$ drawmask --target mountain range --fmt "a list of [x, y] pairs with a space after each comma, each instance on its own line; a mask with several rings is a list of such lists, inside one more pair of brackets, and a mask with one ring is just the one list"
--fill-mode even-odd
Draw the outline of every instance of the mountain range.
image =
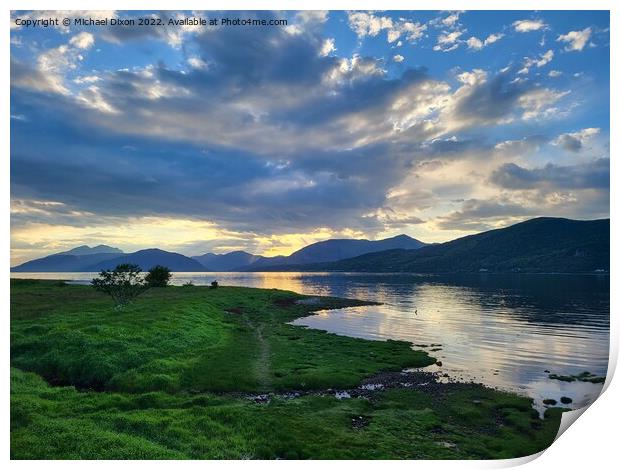
[[[573, 273], [610, 272], [610, 219], [583, 221], [558, 218], [540, 217], [507, 227], [464, 237], [440, 244], [430, 245], [418, 250], [392, 250], [369, 254], [329, 263], [316, 263], [294, 267], [295, 271], [401, 272], [430, 273], [487, 272]], [[276, 270], [292, 270], [287, 267], [280, 267]]]
[[128, 263], [138, 264], [145, 271], [156, 265], [164, 265], [177, 272], [228, 271], [259, 271], [273, 265], [293, 265], [316, 262], [330, 262], [374, 252], [392, 249], [416, 249], [426, 245], [424, 243], [405, 235], [400, 235], [395, 237], [377, 241], [350, 239], [334, 239], [311, 244], [287, 256], [266, 257], [239, 251], [222, 254], [209, 253], [191, 257], [154, 248], [142, 250], [132, 253], [124, 253], [119, 249], [101, 245], [91, 248], [84, 245], [70, 250], [27, 262], [12, 268], [11, 272], [91, 272], [114, 268], [117, 264]]
[[355, 239], [333, 239], [311, 244], [287, 256], [266, 257], [241, 251], [219, 254], [208, 253], [191, 257], [154, 248], [128, 253], [106, 245], [91, 247], [85, 245], [63, 252], [30, 261], [11, 268], [11, 272], [89, 272], [113, 268], [120, 263], [135, 263], [145, 270], [159, 264], [178, 272], [233, 271], [332, 271], [436, 273], [463, 272], [608, 272], [610, 247], [609, 219], [586, 221], [541, 217], [500, 229], [492, 230], [438, 244], [427, 244], [405, 235], [375, 241]]

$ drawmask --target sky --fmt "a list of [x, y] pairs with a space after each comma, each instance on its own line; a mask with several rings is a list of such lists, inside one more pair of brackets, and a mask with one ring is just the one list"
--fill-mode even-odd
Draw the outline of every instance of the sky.
[[[11, 265], [84, 244], [108, 244], [128, 251], [156, 247], [189, 255], [240, 250], [266, 255], [288, 254], [308, 244], [330, 238], [383, 238], [404, 233], [426, 242], [440, 242], [540, 216], [591, 219], [609, 217], [609, 13], [604, 11], [421, 11], [181, 12], [91, 11], [77, 12], [17, 11], [11, 13]], [[190, 17], [209, 20], [227, 18], [287, 20], [276, 26], [169, 25]], [[17, 21], [51, 18], [108, 18], [108, 25], [27, 27]], [[111, 26], [110, 19], [160, 18], [162, 26]]]

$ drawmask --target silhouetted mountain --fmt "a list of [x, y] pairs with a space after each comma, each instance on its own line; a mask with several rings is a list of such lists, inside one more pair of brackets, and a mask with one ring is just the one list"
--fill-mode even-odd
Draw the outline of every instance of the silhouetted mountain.
[[249, 266], [246, 270], [256, 271], [271, 266], [296, 265], [310, 263], [316, 263], [336, 261], [369, 253], [383, 251], [393, 249], [419, 249], [427, 244], [406, 235], [400, 235], [395, 237], [374, 241], [362, 239], [332, 239], [315, 243], [307, 246], [286, 257], [261, 258]]
[[171, 271], [184, 272], [196, 272], [205, 271], [205, 268], [197, 261], [181, 254], [169, 252], [158, 249], [147, 249], [106, 260], [88, 267], [85, 271], [98, 271], [104, 269], [113, 269], [119, 264], [129, 263], [139, 265], [143, 271], [147, 271], [156, 265], [162, 265], [168, 267]]
[[[240, 251], [219, 255], [209, 253], [191, 258], [157, 249], [150, 249], [128, 254], [119, 253], [117, 249], [102, 245], [91, 248], [84, 246], [65, 252], [30, 261], [12, 268], [12, 272], [51, 272], [94, 271], [113, 268], [120, 263], [136, 263], [145, 271], [157, 264], [167, 266], [173, 271], [268, 271], [317, 270], [373, 272], [409, 272], [432, 273], [465, 272], [580, 272], [609, 271], [609, 219], [582, 221], [554, 218], [537, 218], [505, 228], [472, 235], [441, 244], [428, 245], [405, 235], [377, 241], [361, 240], [329, 240], [312, 244], [288, 256], [263, 257]], [[118, 252], [91, 252], [114, 249]]]
[[255, 255], [242, 251], [235, 251], [229, 253], [217, 255], [219, 254], [208, 253], [198, 256], [192, 256], [191, 258], [197, 261], [208, 271], [233, 271], [247, 266], [264, 257]]
[[89, 267], [97, 263], [110, 259], [117, 258], [120, 253], [98, 253], [96, 254], [82, 255], [56, 254], [26, 262], [10, 269], [13, 272], [76, 272], [89, 271]]
[[335, 262], [297, 266], [292, 269], [309, 271], [313, 270], [373, 272], [407, 272], [430, 273], [467, 272], [548, 272], [567, 273], [609, 271], [610, 261], [610, 242], [609, 219], [584, 221], [556, 218], [536, 218], [506, 228], [489, 231], [440, 244], [427, 246], [417, 250], [393, 250], [369, 254]]
[[93, 247], [92, 248], [86, 245], [79, 246], [67, 251], [59, 253], [57, 254], [70, 255], [75, 255], [79, 256], [106, 253], [112, 253], [121, 254], [124, 252], [120, 249], [101, 244]]
[[98, 271], [102, 269], [112, 269], [117, 265], [123, 263], [139, 264], [144, 271], [157, 264], [167, 266], [173, 271], [239, 271], [250, 270], [257, 271], [273, 265], [294, 265], [312, 262], [334, 261], [367, 253], [395, 248], [415, 249], [425, 244], [405, 235], [400, 235], [395, 237], [376, 241], [348, 239], [336, 239], [315, 243], [299, 250], [289, 256], [264, 257], [241, 251], [236, 251], [220, 255], [211, 253], [190, 257], [157, 249], [142, 250], [134, 253], [125, 254], [119, 249], [101, 245], [91, 248], [85, 245], [77, 247], [71, 250], [28, 262], [10, 269], [14, 272], [47, 272]]

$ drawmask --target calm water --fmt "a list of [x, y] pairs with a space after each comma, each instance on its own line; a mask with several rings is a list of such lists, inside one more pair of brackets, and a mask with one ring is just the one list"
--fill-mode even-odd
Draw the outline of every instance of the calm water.
[[[340, 334], [376, 340], [396, 339], [409, 341], [418, 345], [440, 344], [441, 350], [430, 353], [444, 363], [441, 369], [455, 378], [480, 382], [485, 384], [526, 394], [534, 398], [539, 409], [544, 398], [572, 397], [572, 407], [577, 408], [595, 399], [603, 386], [579, 382], [568, 383], [549, 379], [545, 370], [562, 375], [587, 371], [599, 375], [606, 375], [609, 345], [609, 276], [535, 275], [503, 275], [433, 276], [324, 273], [174, 273], [174, 284], [182, 284], [190, 280], [196, 285], [207, 284], [216, 279], [223, 285], [232, 285], [284, 289], [311, 295], [328, 295], [376, 301], [384, 305], [331, 310], [296, 320], [294, 324], [321, 329]], [[11, 277], [30, 277], [88, 281], [95, 273], [13, 273]]]

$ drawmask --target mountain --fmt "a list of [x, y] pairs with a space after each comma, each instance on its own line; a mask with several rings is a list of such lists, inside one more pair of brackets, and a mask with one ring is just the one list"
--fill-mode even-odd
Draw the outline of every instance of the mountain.
[[72, 255], [56, 254], [26, 262], [15, 267], [11, 268], [11, 272], [75, 272], [90, 271], [88, 267], [105, 260], [118, 257], [119, 253], [98, 253], [100, 254], [84, 255], [80, 256]]
[[102, 261], [96, 264], [89, 266], [85, 271], [99, 271], [103, 269], [113, 269], [119, 264], [129, 263], [139, 265], [143, 271], [147, 271], [156, 265], [162, 265], [168, 267], [171, 271], [182, 272], [200, 272], [206, 270], [198, 261], [177, 253], [173, 253], [158, 249], [146, 249]]
[[466, 272], [547, 272], [568, 273], [604, 271], [609, 272], [610, 262], [610, 230], [609, 219], [586, 221], [541, 217], [507, 227], [460, 238], [446, 243], [431, 245], [415, 250], [394, 250], [368, 254], [332, 263], [321, 263], [297, 266], [296, 270], [356, 271], [367, 272], [406, 272], [429, 273]]
[[422, 242], [406, 235], [401, 235], [390, 238], [374, 241], [363, 239], [332, 239], [311, 244], [285, 257], [262, 258], [248, 266], [247, 270], [257, 271], [263, 268], [278, 266], [295, 265], [336, 261], [370, 253], [394, 249], [415, 250], [427, 245]]
[[112, 253], [121, 254], [124, 252], [117, 248], [116, 248], [101, 244], [93, 247], [92, 248], [86, 245], [79, 246], [67, 251], [59, 253], [57, 254], [68, 255], [75, 255], [79, 256], [106, 253]]
[[608, 219], [585, 221], [543, 217], [529, 220], [512, 226], [464, 237], [441, 244], [428, 245], [405, 235], [377, 241], [346, 239], [336, 239], [315, 243], [299, 250], [289, 256], [263, 257], [240, 251], [219, 255], [210, 253], [192, 258], [158, 249], [148, 249], [126, 254], [117, 249], [103, 245], [91, 248], [84, 246], [24, 263], [11, 269], [12, 272], [53, 272], [94, 271], [113, 268], [120, 263], [136, 263], [145, 271], [157, 264], [167, 266], [173, 271], [199, 272], [204, 271], [313, 271], [406, 272], [433, 273], [462, 272], [552, 272], [566, 273], [609, 271], [610, 236]]
[[[115, 268], [118, 264], [127, 263], [137, 264], [145, 271], [158, 264], [169, 267], [173, 271], [184, 271], [189, 272], [204, 271], [205, 269], [200, 263], [186, 256], [157, 249], [148, 249], [126, 254], [117, 249], [102, 245], [92, 248], [82, 246], [66, 252], [51, 255], [43, 258], [32, 260], [15, 267], [11, 268], [11, 272], [91, 272]], [[88, 253], [93, 250], [108, 249], [117, 251], [76, 255], [66, 253]]]
[[99, 245], [92, 248], [86, 245], [82, 245], [67, 251], [55, 254], [42, 258], [29, 261], [15, 267], [11, 268], [11, 272], [75, 272], [86, 271], [89, 266], [110, 259], [115, 258], [123, 254], [123, 250], [105, 245]]
[[348, 239], [334, 239], [311, 244], [287, 256], [264, 257], [241, 251], [236, 251], [221, 255], [210, 253], [190, 258], [180, 254], [167, 252], [159, 249], [149, 249], [127, 254], [118, 249], [104, 245], [90, 247], [83, 245], [70, 250], [27, 262], [11, 269], [12, 272], [83, 272], [98, 271], [102, 269], [113, 269], [117, 264], [130, 263], [138, 264], [145, 271], [157, 264], [167, 266], [173, 271], [197, 272], [202, 271], [259, 271], [273, 266], [294, 265], [311, 263], [335, 261], [373, 252], [399, 248], [406, 249], [416, 249], [426, 244], [405, 235], [400, 235], [395, 237], [377, 241]]
[[233, 271], [247, 266], [265, 257], [255, 255], [242, 251], [235, 251], [229, 253], [217, 255], [219, 254], [208, 253], [198, 256], [192, 256], [191, 258], [197, 261], [208, 271]]

